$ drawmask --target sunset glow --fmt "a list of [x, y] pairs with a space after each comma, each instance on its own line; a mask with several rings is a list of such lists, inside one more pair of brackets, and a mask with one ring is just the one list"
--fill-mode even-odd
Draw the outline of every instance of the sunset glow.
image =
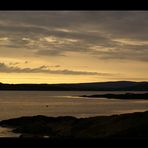
[[25, 11], [27, 12], [19, 11], [10, 12], [10, 11], [2, 12], [1, 10], [0, 15], [0, 82], [5, 83], [72, 83], [93, 82], [112, 81], [127, 80], [136, 81], [148, 81], [148, 68], [147, 64], [148, 60], [148, 12], [144, 11]]

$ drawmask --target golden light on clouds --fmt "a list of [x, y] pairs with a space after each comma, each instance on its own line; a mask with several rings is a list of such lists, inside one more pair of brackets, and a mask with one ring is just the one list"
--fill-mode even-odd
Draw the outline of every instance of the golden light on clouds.
[[112, 11], [95, 11], [91, 12], [87, 11], [68, 11], [64, 12], [60, 11], [51, 12], [46, 11], [26, 12], [21, 11], [11, 12], [1, 12], [0, 13], [0, 82], [5, 83], [75, 83], [88, 82], [111, 81], [125, 80], [138, 81], [148, 81], [148, 69], [147, 65], [148, 59], [148, 27], [147, 29], [148, 21], [148, 12], [142, 11], [135, 11], [131, 12], [127, 11], [122, 12]]
[[148, 45], [148, 40], [144, 41], [139, 40], [125, 39], [114, 39], [114, 41], [118, 42], [124, 45], [138, 45], [136, 46]]

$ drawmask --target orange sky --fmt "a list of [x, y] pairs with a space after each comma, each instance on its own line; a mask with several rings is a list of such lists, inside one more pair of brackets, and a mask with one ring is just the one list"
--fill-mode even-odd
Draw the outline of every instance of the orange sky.
[[11, 12], [9, 11], [5, 12], [0, 11], [0, 82], [5, 83], [74, 83], [89, 82], [112, 81], [124, 80], [139, 81], [148, 81], [148, 65], [147, 67], [148, 57], [148, 12], [144, 11], [98, 11], [69, 11], [53, 11], [17, 12], [19, 11]]

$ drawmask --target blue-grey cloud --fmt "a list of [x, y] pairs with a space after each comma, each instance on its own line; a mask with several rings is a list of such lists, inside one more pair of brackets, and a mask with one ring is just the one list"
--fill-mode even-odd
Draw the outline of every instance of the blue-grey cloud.
[[81, 52], [84, 54], [88, 54], [97, 58], [108, 59], [126, 59], [143, 61], [147, 62], [148, 46], [148, 11], [69, 11], [52, 11], [54, 12], [46, 11], [26, 12], [20, 11], [11, 12], [0, 12], [0, 48], [11, 48], [17, 52], [21, 48], [25, 49], [28, 53], [28, 51], [34, 56], [38, 55], [47, 56], [64, 56], [68, 51], [77, 52]]

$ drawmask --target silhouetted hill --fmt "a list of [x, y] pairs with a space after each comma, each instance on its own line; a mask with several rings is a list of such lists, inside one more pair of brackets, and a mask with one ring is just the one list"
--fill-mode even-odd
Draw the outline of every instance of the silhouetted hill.
[[53, 91], [86, 91], [84, 90], [91, 91], [147, 91], [148, 89], [148, 82], [141, 82], [123, 81], [116, 81], [112, 82], [106, 82], [90, 83], [86, 83], [68, 84], [4, 84], [0, 83], [0, 90], [36, 90]]
[[10, 127], [14, 129], [13, 131], [17, 133], [21, 133], [23, 135], [20, 137], [40, 137], [47, 136], [51, 138], [51, 139], [60, 138], [84, 139], [109, 138], [148, 138], [148, 110], [147, 112], [139, 113], [134, 113], [118, 115], [106, 116], [102, 116], [86, 118], [80, 118], [80, 119], [73, 117], [66, 116], [64, 117], [49, 117], [38, 115], [39, 116], [28, 117], [24, 117], [6, 120], [0, 122], [0, 126], [6, 127]]

